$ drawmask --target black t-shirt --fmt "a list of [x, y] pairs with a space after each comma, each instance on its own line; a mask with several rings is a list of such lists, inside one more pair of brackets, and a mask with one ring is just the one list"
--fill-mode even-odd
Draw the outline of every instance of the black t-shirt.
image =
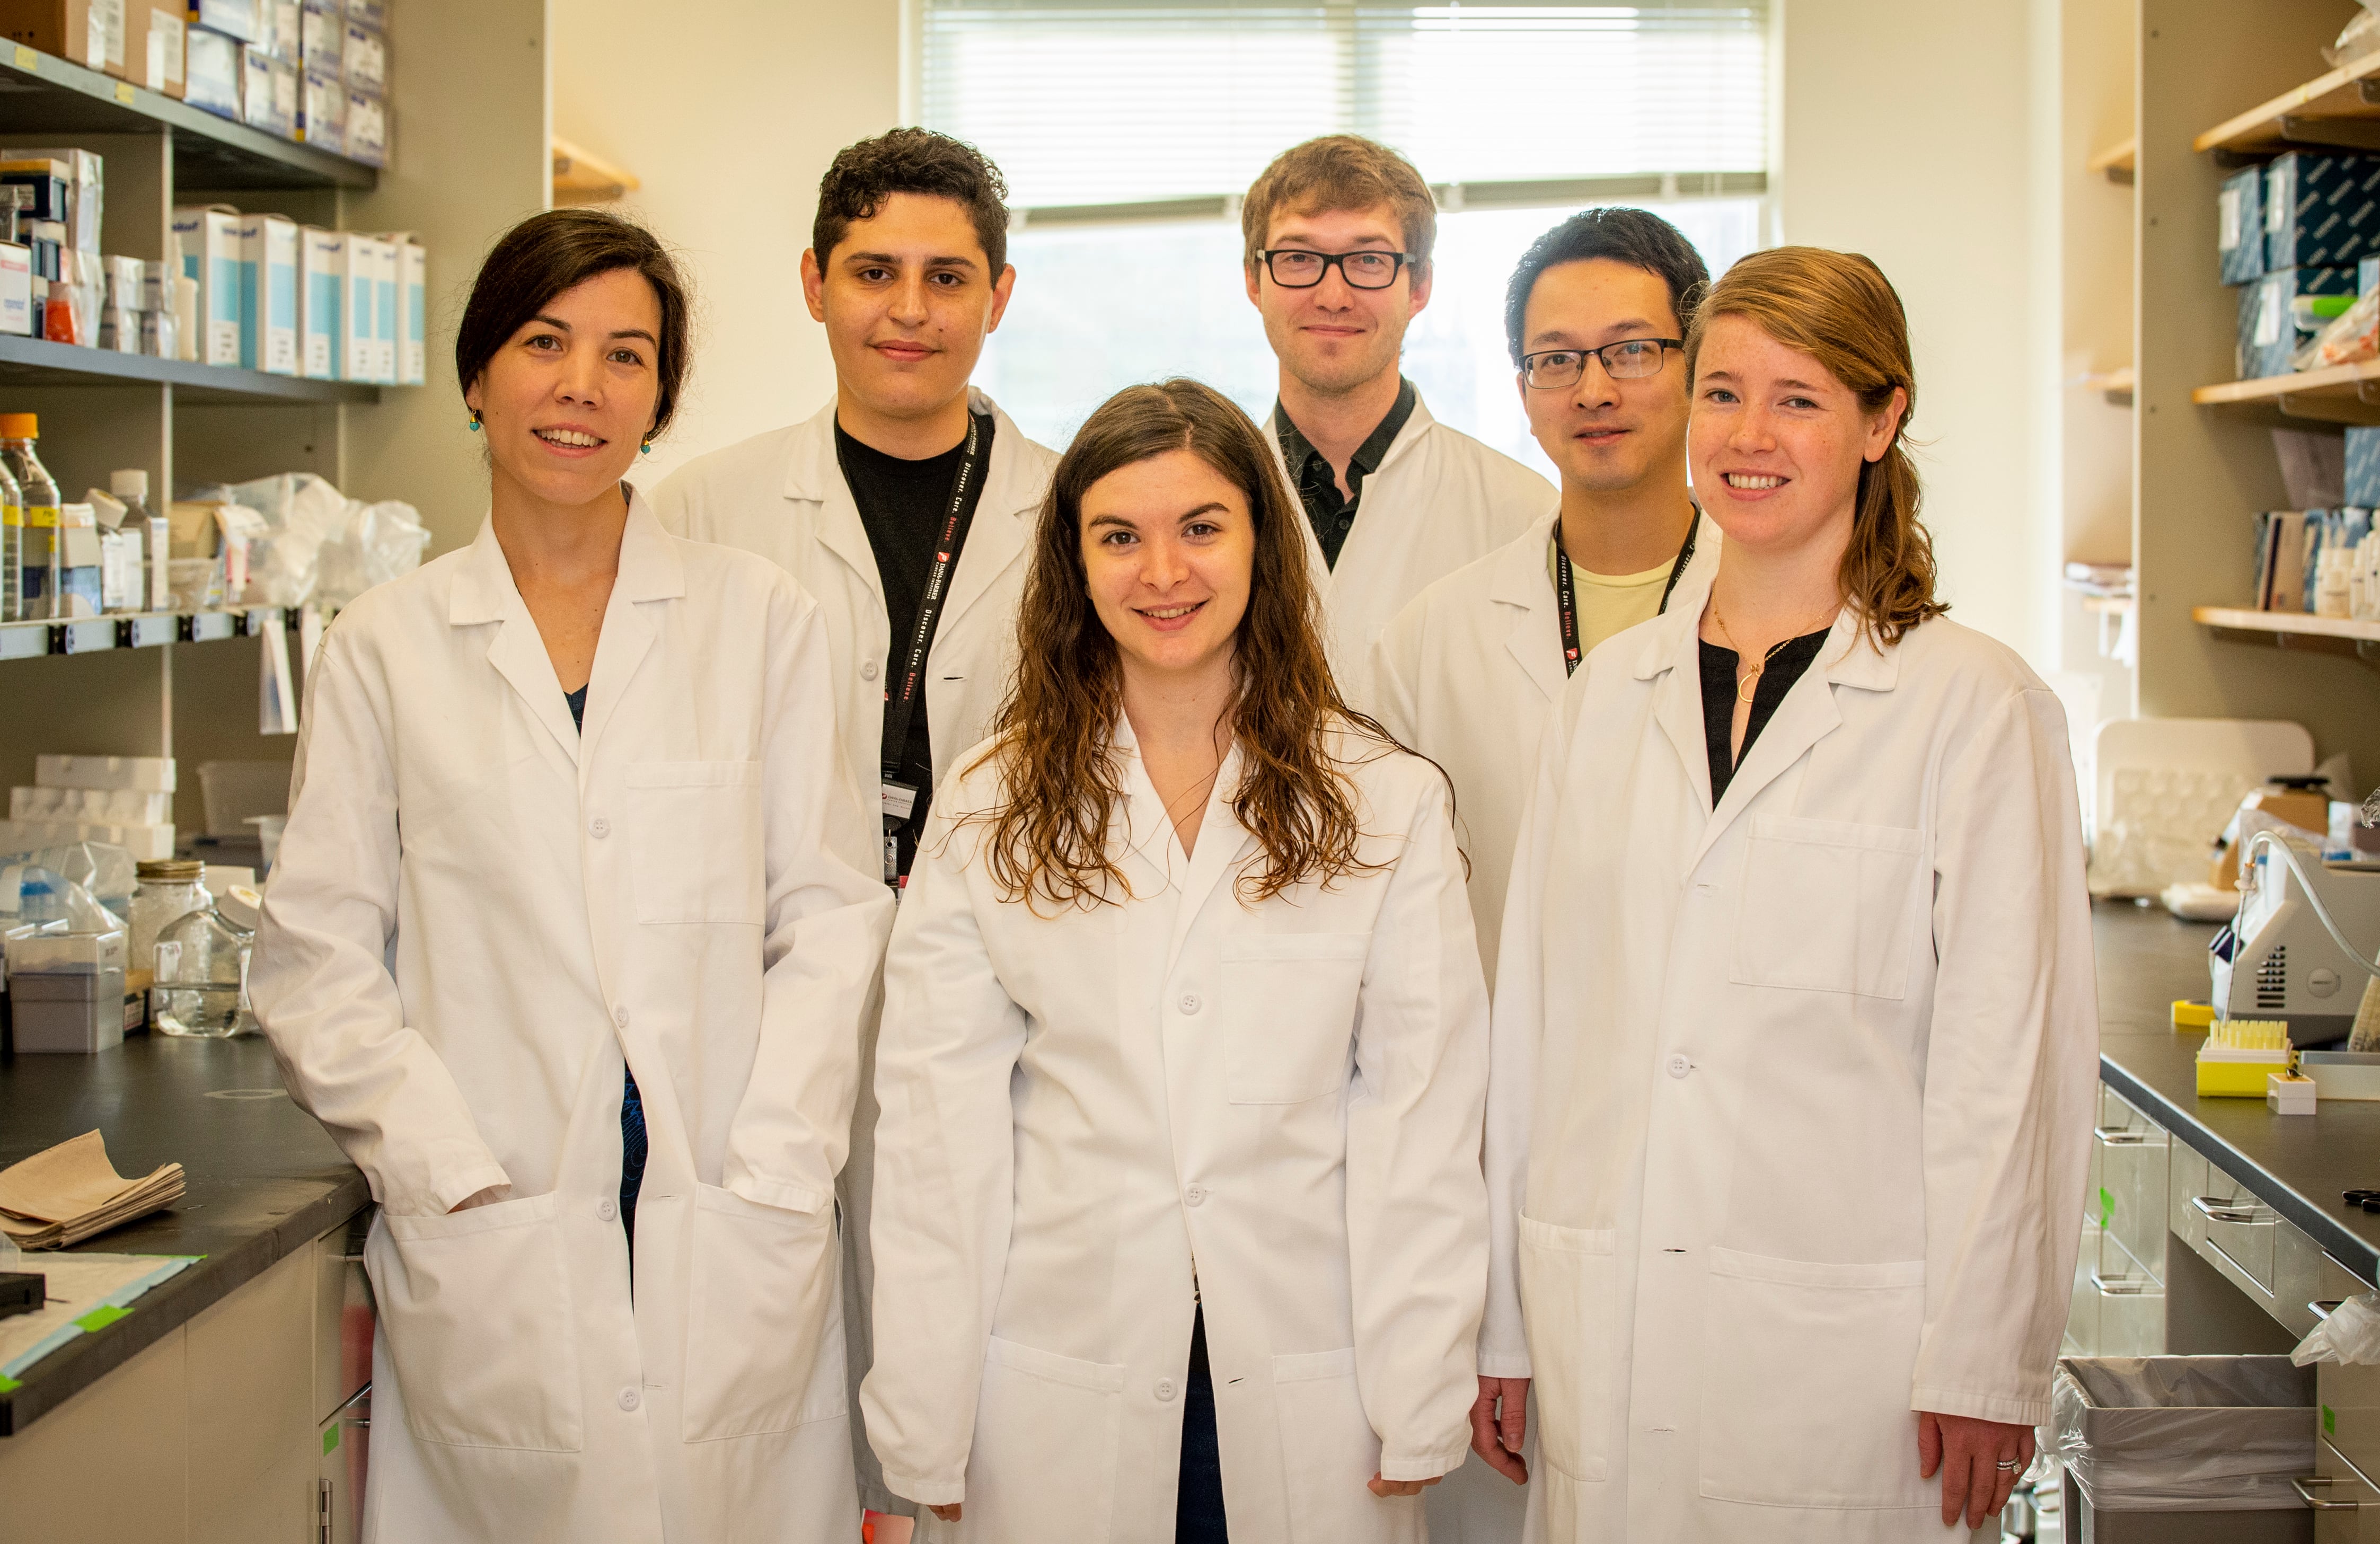
[[1797, 637], [1779, 650], [1757, 678], [1741, 755], [1730, 755], [1732, 711], [1737, 700], [1739, 657], [1735, 651], [1706, 640], [1699, 641], [1701, 683], [1711, 792], [1714, 808], [1720, 801], [1735, 771], [1785, 697], [1815, 659], [1831, 628]]
[[[835, 430], [836, 455], [875, 556], [890, 622], [889, 653], [883, 680], [893, 684], [914, 633], [953, 485], [965, 453], [964, 442], [941, 455], [919, 460], [904, 459], [871, 448], [848, 434], [838, 421]], [[901, 760], [902, 780], [919, 790], [911, 818], [899, 833], [899, 870], [905, 875], [914, 855], [916, 836], [922, 829], [934, 780], [925, 682], [921, 684]], [[988, 466], [993, 424], [988, 416], [978, 417], [978, 468]], [[970, 510], [980, 496], [985, 479], [979, 471], [966, 495]]]

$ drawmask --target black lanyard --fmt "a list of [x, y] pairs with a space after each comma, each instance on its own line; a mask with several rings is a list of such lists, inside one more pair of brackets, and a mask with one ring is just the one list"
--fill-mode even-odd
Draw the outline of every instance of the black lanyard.
[[[1574, 674], [1582, 659], [1573, 580], [1571, 564], [1560, 546], [1559, 519], [1555, 525], [1556, 577], [1559, 624], [1566, 674]], [[1671, 597], [1694, 552], [1701, 512], [1695, 511], [1685, 539], [1672, 565], [1657, 611], [1664, 614]]]
[[883, 807], [889, 853], [893, 833], [912, 817], [919, 789], [918, 783], [903, 779], [910, 770], [904, 765], [911, 726], [922, 695], [927, 659], [947, 596], [949, 578], [958, 560], [972, 522], [980, 447], [988, 431], [987, 419], [970, 413], [967, 435], [936, 541], [934, 559], [928, 572], [912, 636], [899, 669], [887, 682], [880, 748]]

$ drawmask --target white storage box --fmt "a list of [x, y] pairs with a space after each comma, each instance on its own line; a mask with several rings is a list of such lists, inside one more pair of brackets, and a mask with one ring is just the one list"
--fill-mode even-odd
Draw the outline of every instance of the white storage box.
[[155, 860], [173, 857], [176, 828], [170, 824], [118, 824], [62, 820], [11, 820], [0, 821], [0, 853], [28, 852], [47, 847], [86, 842], [106, 843], [126, 848], [136, 860]]
[[170, 758], [161, 758], [45, 754], [36, 757], [36, 784], [46, 787], [130, 790], [163, 793], [173, 793], [176, 788], [176, 761]]
[[134, 790], [110, 790], [19, 785], [11, 790], [9, 818], [18, 820], [66, 820], [128, 824], [156, 824], [171, 822], [172, 794]]

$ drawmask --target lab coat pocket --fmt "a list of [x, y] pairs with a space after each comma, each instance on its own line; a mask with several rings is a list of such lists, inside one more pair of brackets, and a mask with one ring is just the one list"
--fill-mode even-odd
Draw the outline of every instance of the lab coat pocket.
[[1065, 1356], [993, 1336], [989, 1341], [978, 1409], [965, 1479], [965, 1515], [968, 1537], [992, 1541], [1110, 1538], [1125, 1368]]
[[650, 924], [761, 924], [765, 906], [765, 832], [760, 761], [659, 761], [634, 763], [625, 769], [632, 870], [638, 921]]
[[438, 1216], [383, 1215], [367, 1243], [367, 1266], [411, 1434], [420, 1441], [484, 1448], [575, 1453], [582, 1447], [581, 1390], [577, 1339], [556, 1194], [549, 1193]]
[[1534, 1368], [1541, 1460], [1576, 1480], [1600, 1481], [1606, 1478], [1614, 1402], [1614, 1364], [1620, 1347], [1616, 1317], [1616, 1231], [1563, 1228], [1524, 1215], [1519, 1220], [1519, 1274], [1524, 1322]]
[[1220, 1008], [1225, 1044], [1228, 1100], [1243, 1104], [1291, 1104], [1335, 1094], [1348, 1082], [1352, 1037], [1370, 936], [1364, 933], [1259, 934], [1225, 942], [1221, 951]]
[[1421, 1498], [1378, 1498], [1368, 1489], [1368, 1481], [1379, 1470], [1382, 1444], [1370, 1425], [1360, 1397], [1355, 1350], [1352, 1347], [1321, 1353], [1280, 1355], [1271, 1361], [1290, 1512], [1290, 1539], [1299, 1544], [1310, 1541], [1420, 1539]]
[[721, 1187], [698, 1184], [691, 1217], [692, 1244], [683, 1428], [686, 1441], [703, 1441], [785, 1430], [808, 1421], [843, 1415], [847, 1398], [841, 1380], [811, 1399], [816, 1368], [834, 1318], [840, 1257], [831, 1213], [821, 1202], [808, 1212], [754, 1203]]
[[1740, 984], [1854, 993], [1888, 1000], [1904, 996], [1909, 967], [1909, 938], [1918, 912], [1912, 906], [1912, 888], [1923, 855], [1922, 833], [1912, 828], [1775, 816], [1754, 817], [1745, 853], [1731, 979]]
[[1925, 1261], [1844, 1265], [1775, 1258], [1710, 1248], [1705, 1362], [1700, 1378], [1700, 1492], [1709, 1499], [1779, 1506], [1850, 1510], [1931, 1507], [1937, 1491], [1919, 1477], [1917, 1418], [1910, 1407], [1912, 1376], [1925, 1312]]

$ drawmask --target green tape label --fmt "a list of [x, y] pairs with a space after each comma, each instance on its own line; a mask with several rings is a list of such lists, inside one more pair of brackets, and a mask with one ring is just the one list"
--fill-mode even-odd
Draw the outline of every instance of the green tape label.
[[2100, 1222], [2103, 1228], [2110, 1225], [2114, 1208], [2114, 1198], [2110, 1191], [2103, 1186], [2099, 1191], [2100, 1211]]
[[2336, 1436], [2336, 1413], [2330, 1406], [2324, 1404], [2321, 1408], [2321, 1416], [2324, 1432], [2327, 1436]]
[[73, 1321], [87, 1332], [95, 1332], [128, 1316], [129, 1310], [110, 1304], [94, 1309]]
[[322, 1441], [322, 1452], [326, 1455], [334, 1452], [338, 1447], [340, 1441], [338, 1426], [334, 1423], [324, 1431]]
[[0, 1393], [10, 1393], [22, 1386], [18, 1380], [5, 1375], [0, 1375]]

